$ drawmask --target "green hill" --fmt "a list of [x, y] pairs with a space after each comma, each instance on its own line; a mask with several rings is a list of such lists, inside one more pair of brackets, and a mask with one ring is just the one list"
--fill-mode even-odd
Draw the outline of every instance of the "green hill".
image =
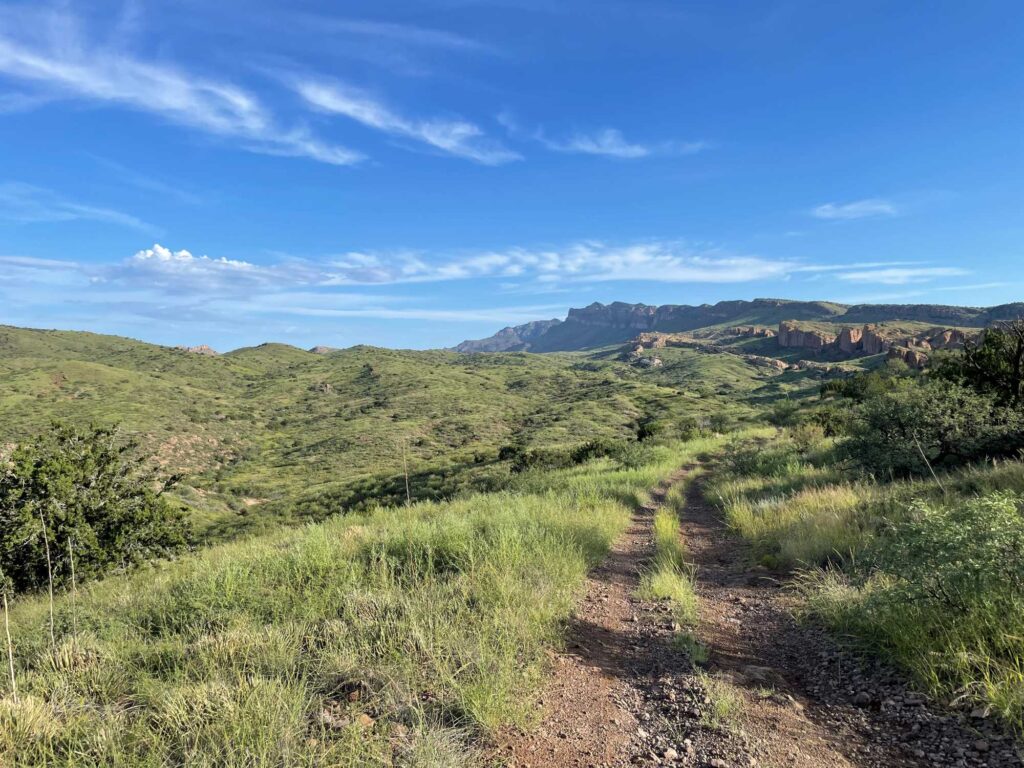
[[[217, 355], [196, 354], [127, 339], [80, 332], [42, 331], [5, 327], [0, 330], [0, 444], [29, 440], [55, 419], [78, 423], [121, 424], [153, 452], [166, 471], [184, 472], [189, 476], [179, 492], [205, 532], [219, 536], [301, 517], [313, 517], [404, 496], [403, 451], [414, 497], [438, 500], [465, 489], [494, 487], [509, 470], [496, 459], [501, 445], [564, 450], [597, 438], [632, 439], [642, 423], [712, 417], [742, 421], [753, 413], [750, 403], [781, 391], [776, 378], [737, 359], [672, 349], [663, 368], [642, 370], [620, 360], [618, 347], [585, 353], [538, 355], [518, 353], [463, 355], [446, 351], [404, 351], [361, 346], [320, 355], [282, 344], [266, 344]], [[808, 384], [793, 377], [782, 389], [800, 389]]]

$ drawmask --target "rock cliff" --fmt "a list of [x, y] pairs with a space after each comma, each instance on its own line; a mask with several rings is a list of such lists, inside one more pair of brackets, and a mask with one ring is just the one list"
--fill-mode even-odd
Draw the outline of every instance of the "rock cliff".
[[[489, 338], [462, 342], [455, 349], [461, 352], [523, 351], [540, 352], [579, 350], [623, 343], [642, 332], [680, 332], [705, 330], [699, 335], [716, 335], [728, 327], [741, 334], [772, 336], [770, 329], [760, 331], [763, 326], [778, 326], [783, 320], [795, 324], [795, 331], [802, 331], [800, 323], [827, 323], [848, 327], [850, 331], [833, 340], [827, 332], [798, 335], [799, 346], [810, 351], [827, 349], [836, 341], [843, 354], [878, 354], [886, 351], [898, 340], [887, 336], [882, 324], [909, 321], [930, 323], [940, 330], [956, 327], [982, 328], [994, 321], [1024, 316], [1024, 303], [1002, 305], [988, 309], [939, 305], [844, 305], [820, 301], [791, 301], [780, 299], [756, 299], [749, 301], [724, 301], [713, 304], [692, 305], [672, 304], [659, 306], [618, 302], [608, 304], [594, 303], [585, 307], [570, 309], [565, 320], [538, 321], [505, 328]], [[859, 329], [862, 339], [855, 338]]]

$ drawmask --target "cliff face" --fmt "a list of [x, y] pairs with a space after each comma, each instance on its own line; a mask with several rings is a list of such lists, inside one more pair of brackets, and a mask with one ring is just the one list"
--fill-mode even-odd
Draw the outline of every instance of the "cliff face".
[[549, 320], [506, 328], [489, 338], [461, 343], [455, 349], [462, 352], [516, 351], [544, 352], [577, 350], [622, 343], [644, 332], [681, 332], [734, 325], [734, 330], [779, 325], [783, 320], [792, 323], [808, 322], [849, 323], [848, 329], [836, 339], [827, 333], [803, 331], [797, 324], [792, 330], [797, 333], [794, 342], [779, 345], [824, 350], [836, 343], [843, 354], [878, 354], [889, 349], [895, 340], [876, 327], [883, 322], [912, 321], [932, 323], [940, 330], [954, 326], [982, 328], [994, 321], [1024, 315], [1024, 303], [1003, 305], [986, 309], [937, 305], [863, 305], [847, 306], [826, 302], [807, 302], [776, 299], [756, 299], [751, 301], [729, 301], [700, 305], [652, 305], [615, 302], [608, 304], [594, 303], [582, 308], [570, 309], [565, 321]]
[[804, 349], [814, 352], [818, 352], [835, 343], [837, 336], [815, 330], [803, 330], [793, 323], [784, 321], [780, 323], [777, 337], [779, 346], [785, 348], [797, 348]]
[[826, 351], [849, 357], [860, 355], [873, 355], [888, 351], [889, 357], [902, 360], [913, 367], [922, 368], [927, 364], [929, 350], [960, 349], [969, 336], [959, 329], [938, 327], [910, 336], [870, 324], [859, 328], [843, 327], [838, 336], [809, 329], [801, 329], [796, 323], [783, 321], [779, 326], [778, 343], [781, 348], [794, 348], [807, 350], [815, 353]]
[[485, 339], [465, 341], [455, 347], [455, 351], [465, 353], [482, 352], [527, 351], [535, 340], [563, 321], [556, 319], [540, 321], [532, 321], [523, 325], [512, 327], [506, 327], [492, 336]]

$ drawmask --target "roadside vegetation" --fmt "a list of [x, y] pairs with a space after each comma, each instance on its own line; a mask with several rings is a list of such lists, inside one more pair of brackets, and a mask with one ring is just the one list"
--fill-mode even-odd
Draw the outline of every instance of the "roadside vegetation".
[[842, 634], [856, 637], [866, 648], [889, 656], [907, 668], [929, 692], [947, 701], [994, 714], [1019, 730], [1024, 730], [1024, 466], [1016, 456], [1024, 438], [1021, 421], [1018, 324], [988, 332], [982, 341], [938, 364], [932, 373], [921, 375], [896, 366], [826, 385], [819, 405], [792, 410], [774, 438], [737, 441], [728, 448], [706, 494], [721, 507], [730, 526], [752, 542], [763, 565], [796, 569], [810, 611]]
[[534, 715], [532, 694], [542, 678], [547, 648], [555, 644], [586, 573], [628, 523], [631, 507], [691, 455], [686, 445], [649, 443], [628, 464], [603, 456], [563, 470], [530, 470], [517, 475], [506, 490], [446, 502], [377, 509], [206, 549], [195, 555], [94, 582], [56, 596], [54, 637], [48, 631], [50, 604], [45, 596], [15, 600], [9, 613], [16, 687], [0, 699], [0, 762], [23, 766], [308, 765], [463, 765], [475, 758], [471, 743], [507, 724], [528, 724]]

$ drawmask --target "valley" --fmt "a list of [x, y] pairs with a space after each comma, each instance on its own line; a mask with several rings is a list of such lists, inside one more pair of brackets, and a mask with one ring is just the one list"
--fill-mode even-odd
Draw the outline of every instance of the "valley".
[[[0, 509], [29, 539], [0, 540], [0, 564], [18, 576], [5, 615], [10, 676], [0, 703], [0, 760], [21, 766], [601, 766], [1021, 766], [1024, 616], [1020, 382], [997, 365], [981, 377], [976, 366], [1013, 357], [1020, 341], [1013, 324], [977, 325], [1010, 310], [877, 309], [771, 301], [716, 306], [709, 325], [673, 330], [638, 328], [634, 312], [615, 310], [615, 324], [588, 327], [577, 343], [599, 345], [555, 352], [295, 348], [271, 343], [220, 354], [84, 333], [0, 327], [0, 410], [5, 474]], [[141, 557], [86, 561], [82, 541], [94, 525], [44, 506], [24, 517], [24, 467], [54, 467], [44, 438], [53, 420], [64, 422], [58, 447], [87, 445], [89, 424], [120, 429], [96, 437], [137, 442], [144, 479], [176, 477], [161, 493], [182, 524]], [[640, 313], [682, 324], [693, 309]], [[538, 341], [580, 319], [532, 327]], [[27, 541], [41, 562], [18, 571]]]

